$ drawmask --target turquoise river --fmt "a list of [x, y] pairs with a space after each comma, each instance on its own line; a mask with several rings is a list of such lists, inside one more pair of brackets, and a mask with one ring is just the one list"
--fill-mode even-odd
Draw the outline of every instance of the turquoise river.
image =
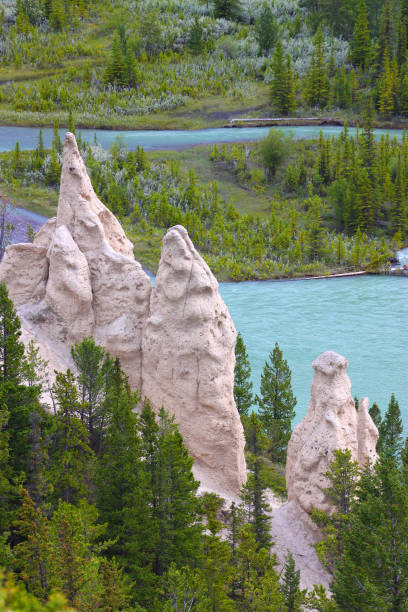
[[[297, 421], [304, 416], [308, 405], [313, 374], [312, 361], [322, 352], [329, 349], [345, 355], [349, 361], [349, 374], [352, 384], [352, 394], [360, 398], [365, 395], [378, 403], [384, 413], [392, 391], [399, 401], [406, 429], [408, 429], [408, 278], [388, 276], [362, 276], [333, 279], [288, 281], [276, 282], [270, 281], [234, 283], [221, 283], [220, 289], [238, 330], [242, 333], [247, 347], [252, 367], [254, 391], [258, 392], [262, 366], [277, 340], [291, 368], [294, 392], [297, 398]], [[147, 149], [182, 148], [202, 144], [256, 140], [265, 136], [269, 128], [216, 129], [192, 131], [145, 131], [123, 132], [96, 130], [96, 137], [102, 146], [107, 147], [118, 137], [132, 150], [139, 144]], [[18, 139], [22, 148], [34, 148], [38, 140], [38, 128], [0, 127], [0, 150], [11, 150]], [[338, 127], [307, 127], [285, 128], [284, 132], [292, 132], [296, 138], [317, 137], [321, 128], [325, 135], [337, 135], [342, 129]], [[20, 227], [27, 221], [34, 225], [40, 224], [43, 219], [21, 210], [22, 220]], [[384, 133], [401, 137], [401, 130], [376, 130], [377, 139]], [[93, 140], [95, 130], [82, 130], [83, 139]], [[46, 147], [51, 142], [52, 130], [43, 130]]]

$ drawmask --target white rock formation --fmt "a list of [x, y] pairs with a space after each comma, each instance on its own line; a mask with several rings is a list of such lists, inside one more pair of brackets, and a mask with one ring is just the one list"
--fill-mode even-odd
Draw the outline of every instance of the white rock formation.
[[324, 493], [328, 483], [324, 475], [328, 469], [336, 449], [351, 449], [352, 458], [362, 465], [369, 459], [375, 462], [378, 431], [368, 412], [368, 399], [364, 397], [357, 412], [350, 390], [351, 384], [346, 371], [348, 364], [347, 359], [332, 351], [328, 351], [319, 356], [313, 363], [315, 374], [311, 389], [311, 399], [306, 416], [294, 429], [288, 446], [286, 476], [288, 499], [296, 503], [308, 516], [314, 507], [330, 512], [330, 504]]
[[218, 292], [218, 283], [205, 262], [196, 251], [183, 226], [175, 226], [168, 231], [164, 239], [160, 263], [151, 298], [150, 315], [146, 322], [143, 341], [143, 394], [149, 398], [156, 409], [163, 405], [174, 415], [187, 446], [194, 450], [196, 477], [215, 490], [239, 491], [246, 477], [243, 429], [233, 400], [235, 328], [228, 311]]
[[162, 405], [175, 416], [185, 440], [195, 460], [195, 473], [206, 489], [237, 494], [246, 477], [243, 430], [233, 397], [235, 327], [218, 292], [218, 284], [208, 267], [195, 250], [184, 228], [178, 226], [169, 230], [165, 238], [162, 256], [152, 298], [150, 280], [133, 256], [133, 247], [116, 218], [98, 199], [93, 189], [73, 134], [66, 133], [57, 217], [48, 221], [37, 234], [32, 244], [19, 244], [8, 247], [0, 267], [0, 281], [4, 280], [21, 319], [25, 341], [35, 338], [43, 358], [49, 360], [51, 371], [72, 366], [70, 347], [73, 343], [91, 335], [112, 354], [119, 357], [133, 388], [139, 388], [157, 409]]

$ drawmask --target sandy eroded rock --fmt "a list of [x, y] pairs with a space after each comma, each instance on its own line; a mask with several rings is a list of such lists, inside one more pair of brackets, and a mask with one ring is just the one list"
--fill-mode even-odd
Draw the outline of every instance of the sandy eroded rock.
[[36, 336], [44, 354], [51, 355], [51, 362], [71, 366], [70, 346], [86, 336], [93, 336], [113, 354], [119, 356], [133, 386], [141, 387], [141, 350], [143, 325], [148, 313], [150, 294], [150, 280], [133, 256], [133, 247], [116, 218], [98, 199], [93, 189], [73, 134], [66, 133], [57, 218], [49, 219], [36, 235], [33, 244], [22, 244], [9, 246], [0, 267], [0, 280], [5, 280], [28, 337]]
[[294, 501], [305, 513], [310, 514], [313, 507], [326, 511], [330, 511], [330, 505], [324, 493], [328, 483], [324, 475], [328, 469], [336, 449], [351, 449], [352, 458], [362, 464], [368, 459], [375, 460], [376, 456], [375, 448], [379, 433], [368, 412], [368, 398], [363, 399], [357, 412], [350, 390], [352, 385], [346, 371], [348, 364], [347, 359], [332, 351], [328, 351], [319, 356], [313, 363], [315, 374], [311, 389], [311, 399], [306, 416], [294, 429], [288, 447], [286, 471], [287, 488], [289, 501]]
[[195, 473], [197, 478], [211, 484], [212, 490], [222, 489], [235, 492], [239, 490], [246, 478], [246, 469], [244, 457], [244, 438], [241, 422], [233, 399], [235, 328], [228, 311], [218, 291], [218, 283], [205, 262], [196, 251], [185, 229], [181, 226], [175, 226], [168, 231], [163, 241], [163, 247], [158, 271], [151, 297], [150, 315], [146, 322], [143, 340], [143, 395], [151, 399], [154, 409], [164, 405], [169, 412], [175, 415], [185, 442], [195, 458]]
[[50, 359], [50, 370], [72, 367], [70, 348], [73, 343], [91, 335], [113, 355], [119, 357], [133, 388], [140, 388], [158, 410], [162, 404], [175, 418], [195, 461], [195, 472], [204, 490], [237, 494], [246, 477], [243, 430], [233, 397], [235, 329], [227, 309], [218, 292], [218, 284], [208, 267], [195, 250], [184, 228], [177, 226], [166, 234], [159, 270], [151, 300], [150, 280], [133, 256], [133, 248], [116, 218], [98, 199], [93, 189], [73, 134], [67, 133], [64, 145], [60, 192], [57, 216], [46, 223], [36, 235], [33, 243], [9, 246], [0, 267], [0, 280], [5, 280], [21, 320], [24, 340], [35, 339], [43, 358]]

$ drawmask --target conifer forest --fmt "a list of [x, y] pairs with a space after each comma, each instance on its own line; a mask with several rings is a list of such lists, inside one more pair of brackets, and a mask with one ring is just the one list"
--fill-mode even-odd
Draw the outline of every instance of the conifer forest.
[[[408, 246], [408, 0], [0, 0], [0, 195], [0, 263], [13, 239], [15, 206], [49, 218], [56, 216], [63, 162], [63, 130], [73, 133], [97, 198], [112, 212], [133, 244], [135, 259], [154, 276], [158, 272], [164, 234], [173, 226], [183, 225], [198, 253], [219, 282], [289, 280], [359, 274], [407, 277], [407, 264], [397, 259]], [[282, 562], [270, 525], [275, 509], [291, 500], [286, 469], [294, 427], [307, 412], [295, 396], [291, 369], [284, 350], [272, 335], [259, 382], [255, 385], [244, 335], [237, 329], [231, 403], [244, 435], [247, 479], [235, 499], [207, 490], [193, 473], [194, 460], [177, 420], [165, 404], [160, 409], [131, 384], [121, 360], [90, 336], [68, 346], [71, 368], [54, 371], [33, 340], [26, 341], [23, 320], [0, 273], [0, 612], [408, 612], [408, 448], [406, 407], [395, 389], [387, 389], [388, 405], [371, 404], [361, 430], [379, 432], [375, 456], [363, 463], [352, 448], [336, 448], [324, 474], [323, 503], [311, 509], [305, 529], [313, 534], [312, 552], [328, 581], [306, 586], [289, 543]], [[202, 141], [193, 147], [128, 145], [119, 135], [106, 147], [87, 131], [247, 129], [268, 126], [263, 138]], [[14, 129], [35, 130], [35, 146], [28, 147], [17, 137], [7, 146], [1, 135]], [[383, 368], [382, 357], [364, 347], [365, 359]], [[408, 326], [407, 311], [396, 313], [402, 338]], [[315, 125], [315, 134], [298, 135], [296, 127]], [[396, 354], [394, 365], [405, 378], [404, 363]], [[34, 242], [35, 230], [27, 224], [27, 242]], [[359, 397], [355, 398], [356, 418], [363, 414]]]

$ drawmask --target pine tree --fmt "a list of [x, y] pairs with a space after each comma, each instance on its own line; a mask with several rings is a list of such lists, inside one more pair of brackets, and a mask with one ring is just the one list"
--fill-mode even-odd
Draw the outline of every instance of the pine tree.
[[381, 423], [382, 421], [381, 412], [377, 404], [376, 405], [375, 401], [369, 409], [369, 413], [378, 430], [380, 430]]
[[141, 444], [138, 426], [138, 417], [134, 411], [139, 400], [139, 395], [130, 391], [127, 379], [116, 360], [112, 375], [112, 380], [108, 390], [107, 405], [109, 409], [108, 424], [97, 461], [95, 478], [97, 503], [101, 522], [107, 524], [109, 533], [116, 541], [110, 549], [110, 554], [115, 556], [130, 576], [135, 580], [137, 585], [139, 581], [151, 588], [153, 579], [151, 570], [143, 568], [143, 556], [147, 555], [149, 545], [153, 547], [154, 535], [149, 539], [149, 506], [151, 499], [148, 495], [146, 482], [141, 465]]
[[315, 546], [319, 559], [326, 568], [333, 572], [343, 552], [344, 540], [348, 527], [349, 517], [357, 489], [360, 472], [358, 463], [351, 460], [351, 450], [335, 450], [333, 459], [330, 464], [329, 469], [325, 474], [325, 478], [330, 482], [329, 486], [323, 490], [327, 499], [333, 507], [333, 511], [329, 513], [314, 508], [311, 517], [324, 534], [324, 538], [319, 542]]
[[13, 556], [15, 560], [14, 568], [19, 572], [29, 591], [43, 601], [47, 599], [51, 591], [55, 586], [55, 579], [57, 560], [53, 555], [52, 547], [50, 543], [48, 521], [40, 508], [36, 507], [26, 490], [22, 490], [22, 504], [18, 518], [15, 522], [15, 529], [20, 541], [13, 549]]
[[57, 372], [54, 390], [58, 411], [55, 417], [55, 427], [52, 437], [50, 449], [50, 463], [49, 478], [53, 485], [53, 500], [61, 499], [67, 503], [77, 503], [79, 499], [85, 497], [88, 489], [87, 482], [92, 452], [88, 444], [88, 435], [79, 418], [81, 407], [78, 397], [73, 373], [69, 369], [65, 374]]
[[222, 18], [232, 20], [238, 19], [241, 9], [239, 0], [214, 0], [214, 16], [217, 18]]
[[45, 175], [45, 184], [50, 186], [54, 186], [59, 184], [61, 172], [61, 168], [58, 156], [56, 150], [52, 147], [51, 151], [47, 169]]
[[260, 55], [267, 55], [274, 46], [278, 37], [278, 26], [269, 5], [265, 3], [258, 19], [255, 25], [256, 37], [259, 47]]
[[287, 75], [282, 43], [280, 39], [277, 41], [272, 61], [272, 69], [273, 77], [271, 83], [271, 101], [274, 108], [279, 112], [284, 113], [286, 109], [287, 91]]
[[296, 110], [297, 106], [297, 99], [296, 101], [294, 74], [292, 67], [290, 55], [288, 54], [286, 58], [286, 96], [284, 110], [285, 114], [290, 115]]
[[158, 423], [154, 426], [154, 415], [148, 402], [146, 400], [141, 415], [141, 433], [143, 444], [144, 466], [152, 501], [151, 521], [155, 528], [155, 546], [152, 552], [152, 566], [155, 573], [160, 576], [168, 569], [173, 561], [178, 567], [194, 564], [201, 553], [200, 546], [201, 523], [199, 519], [199, 507], [196, 495], [199, 484], [194, 478], [191, 470], [193, 461], [184, 444], [173, 418], [170, 418], [163, 408], [159, 412]]
[[252, 392], [253, 384], [251, 381], [251, 370], [246, 349], [243, 338], [240, 332], [238, 332], [235, 348], [235, 356], [236, 360], [234, 374], [234, 397], [238, 411], [241, 416], [246, 415], [253, 402], [253, 396]]
[[204, 47], [203, 34], [203, 28], [199, 20], [197, 15], [196, 15], [193, 22], [189, 32], [188, 42], [188, 46], [192, 54], [197, 56], [201, 53]]
[[285, 463], [287, 447], [291, 433], [291, 423], [295, 415], [294, 408], [297, 402], [293, 394], [291, 383], [291, 372], [287, 362], [284, 358], [277, 342], [269, 356], [269, 360], [265, 363], [261, 377], [260, 396], [256, 397], [259, 407], [259, 415], [263, 425], [264, 431], [269, 440], [269, 453], [273, 461]]
[[268, 549], [259, 547], [254, 534], [249, 525], [244, 525], [240, 531], [237, 552], [237, 563], [233, 573], [238, 586], [235, 598], [238, 610], [253, 612], [275, 610], [283, 610], [284, 601], [279, 588], [279, 577], [275, 569], [275, 558], [270, 554]]
[[402, 446], [402, 435], [403, 429], [399, 404], [393, 393], [392, 395], [386, 412], [379, 429], [380, 436], [377, 445], [377, 452], [384, 453], [398, 459]]
[[67, 18], [64, 4], [62, 0], [51, 0], [51, 8], [50, 12], [49, 19], [50, 24], [53, 29], [59, 31], [63, 30], [66, 24]]
[[308, 104], [313, 107], [322, 107], [326, 106], [329, 96], [329, 82], [327, 74], [327, 69], [325, 60], [324, 43], [324, 36], [321, 28], [319, 28], [314, 39], [314, 47], [312, 56], [310, 69], [306, 76], [306, 82], [305, 97]]
[[12, 302], [9, 298], [6, 286], [3, 281], [0, 285], [0, 383], [15, 382], [20, 382], [23, 364], [24, 350], [24, 344], [20, 341], [21, 333], [21, 325]]
[[296, 569], [295, 561], [290, 551], [287, 555], [283, 572], [281, 587], [281, 591], [284, 597], [285, 603], [285, 610], [288, 612], [300, 612], [302, 609], [302, 604], [304, 601], [305, 592], [302, 592], [299, 587], [300, 583], [300, 571]]
[[203, 495], [203, 509], [206, 521], [206, 528], [207, 532], [204, 536], [204, 563], [203, 572], [207, 587], [207, 592], [209, 600], [208, 612], [233, 612], [234, 608], [228, 596], [230, 582], [233, 576], [233, 569], [230, 563], [231, 553], [229, 545], [220, 535], [223, 525], [218, 519], [217, 515], [223, 504], [223, 500], [213, 493], [207, 493]]
[[106, 413], [107, 409], [105, 400], [113, 365], [112, 359], [106, 354], [104, 349], [96, 344], [93, 338], [84, 338], [81, 342], [73, 345], [71, 353], [78, 375], [77, 377], [81, 404], [80, 409], [80, 419], [88, 432], [90, 448], [96, 453], [100, 450], [107, 418]]
[[371, 43], [370, 38], [370, 34], [368, 20], [367, 8], [365, 0], [360, 0], [360, 1], [357, 19], [354, 29], [353, 37], [351, 45], [351, 52], [353, 64], [362, 68], [363, 69], [367, 69], [370, 55], [370, 47]]
[[264, 461], [264, 454], [267, 448], [268, 441], [263, 432], [263, 425], [256, 413], [252, 412], [246, 425], [247, 453], [247, 460], [250, 471], [247, 481], [243, 487], [241, 495], [247, 510], [247, 520], [254, 534], [258, 549], [265, 547], [268, 551], [271, 544], [269, 506], [265, 498], [266, 484], [263, 467]]
[[125, 59], [123, 53], [123, 46], [119, 31], [114, 32], [110, 58], [105, 73], [104, 78], [106, 82], [120, 86], [118, 87], [126, 85], [125, 72]]
[[331, 588], [335, 602], [341, 610], [376, 612], [380, 610], [388, 610], [403, 611], [408, 597], [408, 544], [406, 535], [408, 530], [408, 489], [395, 459], [389, 455], [382, 455], [376, 464], [374, 474], [370, 466], [366, 468], [360, 480], [356, 499], [349, 517], [349, 526], [344, 539], [343, 554], [336, 568]]

